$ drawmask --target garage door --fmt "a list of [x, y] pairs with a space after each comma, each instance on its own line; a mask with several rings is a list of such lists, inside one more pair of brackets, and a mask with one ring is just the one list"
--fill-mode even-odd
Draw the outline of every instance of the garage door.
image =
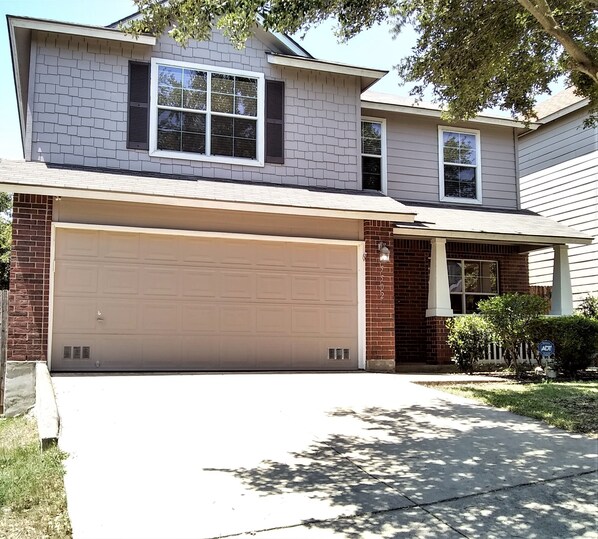
[[58, 228], [56, 232], [52, 340], [52, 367], [53, 371], [122, 370], [130, 371], [175, 370], [323, 370], [356, 369], [358, 357], [357, 249], [355, 245], [322, 244], [89, 230]]

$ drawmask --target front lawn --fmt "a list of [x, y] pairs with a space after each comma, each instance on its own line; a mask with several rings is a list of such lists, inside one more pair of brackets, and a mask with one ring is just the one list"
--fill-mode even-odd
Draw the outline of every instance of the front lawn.
[[57, 448], [52, 448], [42, 453], [40, 449], [35, 420], [24, 417], [0, 419], [0, 536], [9, 539], [66, 539], [72, 536], [67, 510], [63, 479], [64, 471], [62, 463], [65, 455]]
[[514, 413], [542, 420], [549, 424], [569, 431], [589, 434], [598, 435], [598, 381], [588, 382], [517, 383], [489, 383], [458, 385], [436, 385], [435, 388], [458, 395], [475, 399], [489, 405], [508, 410]]

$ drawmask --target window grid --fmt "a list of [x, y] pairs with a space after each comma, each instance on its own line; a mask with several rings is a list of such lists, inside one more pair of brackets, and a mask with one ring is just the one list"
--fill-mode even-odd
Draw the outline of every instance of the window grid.
[[[498, 261], [494, 260], [458, 259], [447, 259], [447, 264], [449, 276], [449, 289], [451, 297], [451, 302], [454, 314], [470, 314], [476, 311], [475, 307], [480, 300], [495, 296], [499, 294], [499, 274]], [[481, 270], [482, 265], [493, 266], [493, 271], [488, 277], [484, 277], [481, 271], [478, 277], [482, 283], [484, 279], [490, 279], [494, 289], [490, 292], [485, 292], [481, 290], [467, 290], [467, 276], [466, 269], [468, 265], [478, 264]], [[456, 263], [460, 269], [459, 280], [455, 281], [456, 274], [450, 271]], [[456, 297], [460, 299], [458, 306], [457, 304]], [[478, 300], [474, 301], [477, 296]], [[471, 303], [467, 301], [470, 299]]]

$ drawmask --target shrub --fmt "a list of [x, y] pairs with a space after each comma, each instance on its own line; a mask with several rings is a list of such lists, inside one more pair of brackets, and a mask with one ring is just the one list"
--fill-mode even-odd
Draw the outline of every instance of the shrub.
[[517, 375], [519, 375], [519, 344], [530, 341], [531, 337], [529, 330], [530, 322], [537, 319], [546, 311], [548, 300], [539, 296], [515, 293], [496, 296], [478, 303], [478, 307], [482, 316], [488, 323], [490, 329], [496, 338], [502, 345], [505, 350], [505, 360], [508, 366], [513, 366]]
[[447, 341], [453, 353], [453, 357], [460, 371], [472, 373], [474, 369], [476, 362], [483, 356], [484, 350], [490, 341], [490, 331], [487, 322], [481, 317], [477, 315], [471, 315], [469, 316], [456, 317], [447, 320], [447, 327], [449, 331]]
[[555, 342], [555, 366], [557, 370], [569, 376], [575, 376], [576, 372], [586, 368], [591, 365], [593, 359], [598, 352], [598, 320], [576, 315], [571, 316], [543, 317], [532, 322], [530, 326], [531, 341], [537, 343], [545, 339]]
[[577, 311], [581, 315], [588, 318], [598, 319], [598, 297], [589, 295], [583, 299]]

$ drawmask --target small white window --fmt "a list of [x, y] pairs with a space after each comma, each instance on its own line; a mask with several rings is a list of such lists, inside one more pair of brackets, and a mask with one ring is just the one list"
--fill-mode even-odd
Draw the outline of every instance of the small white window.
[[174, 158], [255, 165], [263, 165], [264, 101], [264, 78], [262, 74], [228, 69], [224, 70], [212, 67], [168, 60], [152, 59], [150, 131], [150, 155]]
[[452, 309], [454, 314], [470, 314], [476, 312], [478, 302], [499, 293], [498, 282], [498, 261], [476, 260], [448, 259], [447, 264], [449, 279], [449, 289]]
[[361, 161], [362, 189], [380, 191], [386, 194], [387, 190], [386, 159], [386, 125], [385, 120], [373, 118], [362, 118], [361, 127]]
[[439, 127], [439, 162], [440, 200], [445, 201], [463, 203], [482, 203], [482, 198], [480, 139], [479, 131], [475, 130]]

